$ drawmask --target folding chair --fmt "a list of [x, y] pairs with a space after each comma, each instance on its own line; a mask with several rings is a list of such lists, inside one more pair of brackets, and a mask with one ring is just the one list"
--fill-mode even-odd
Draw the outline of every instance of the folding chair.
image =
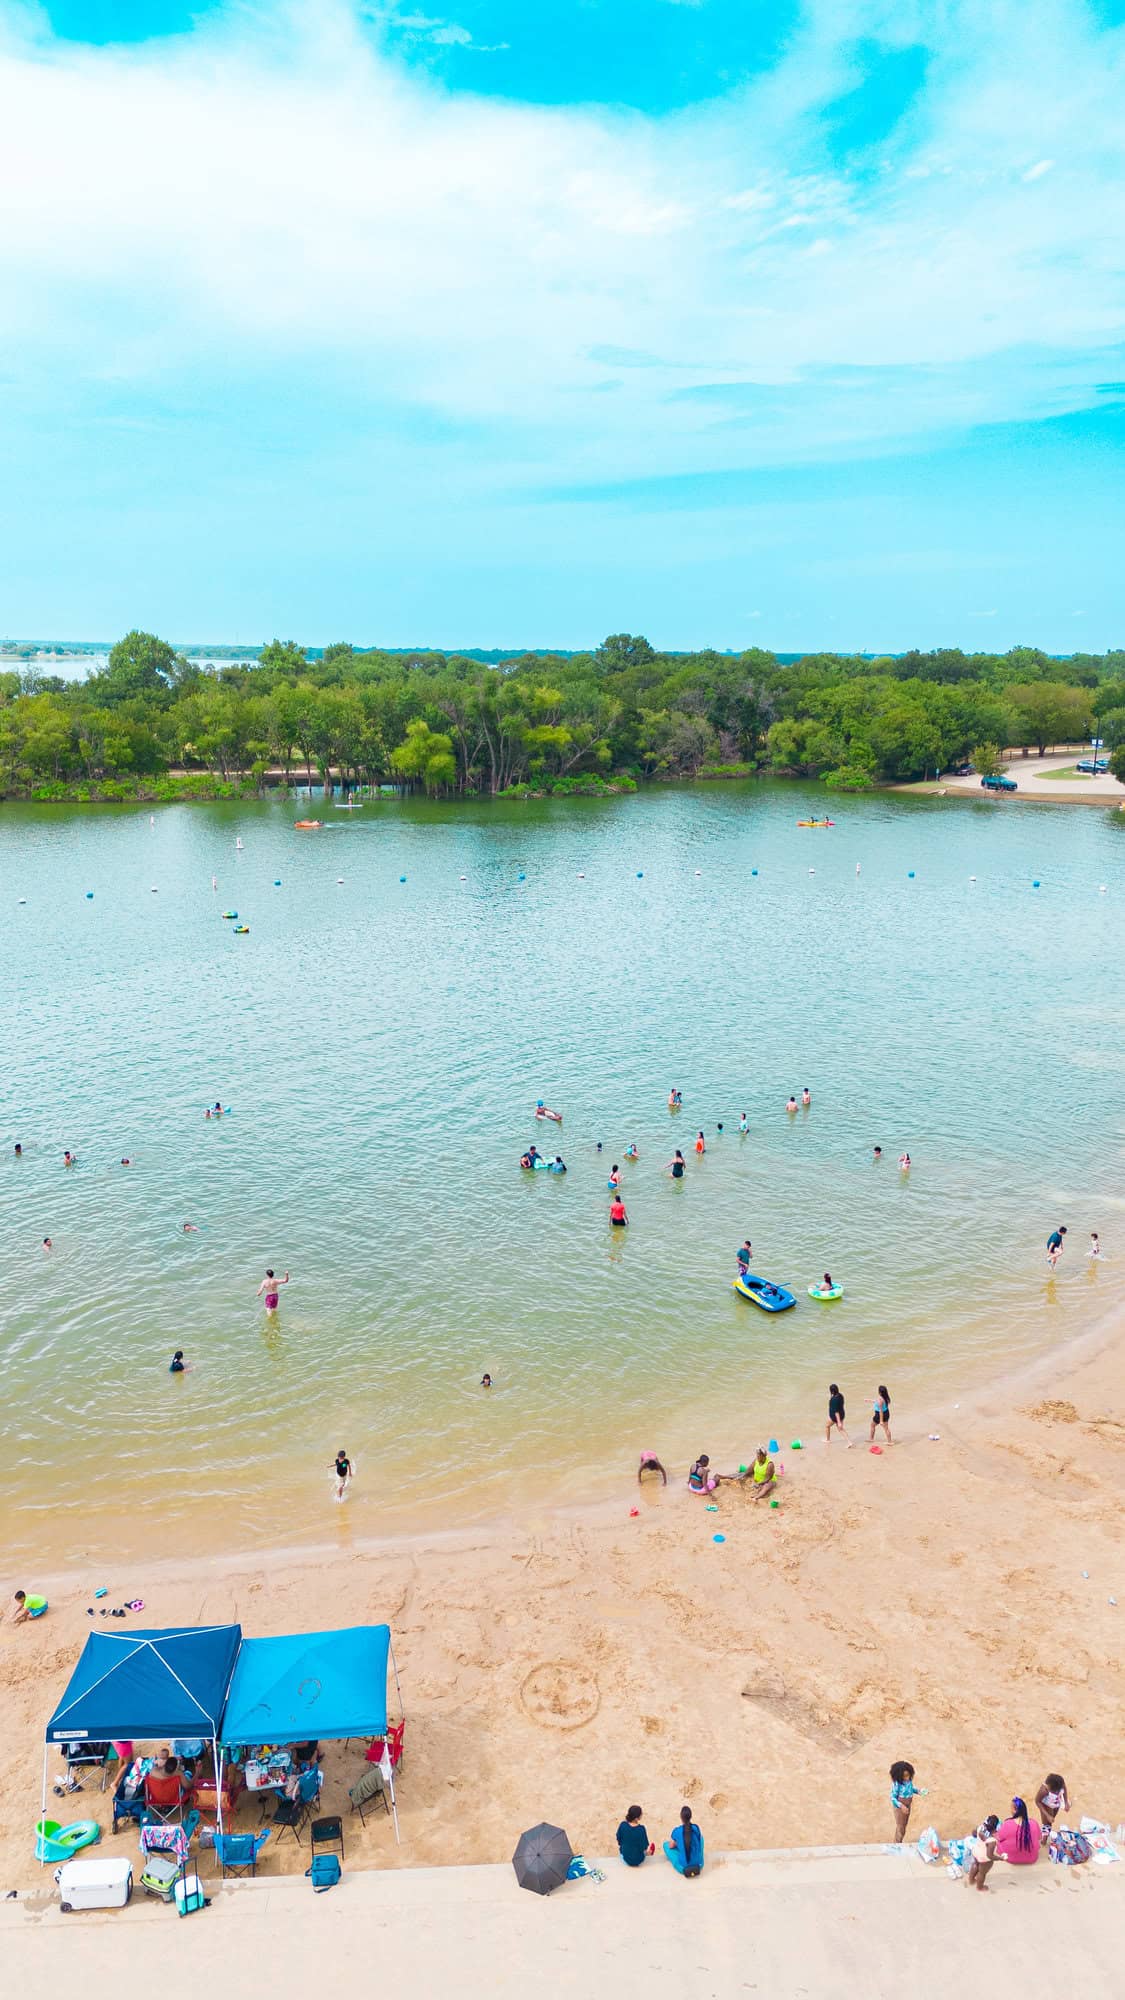
[[297, 1843], [301, 1845], [301, 1830], [307, 1816], [307, 1807], [299, 1800], [291, 1800], [280, 1794], [277, 1799], [275, 1809], [268, 1826], [276, 1830], [279, 1844], [285, 1830], [291, 1831]]
[[341, 1818], [337, 1815], [320, 1818], [312, 1823], [310, 1840], [312, 1855], [315, 1861], [318, 1845], [329, 1846], [339, 1844], [341, 1862], [344, 1857], [344, 1841]]

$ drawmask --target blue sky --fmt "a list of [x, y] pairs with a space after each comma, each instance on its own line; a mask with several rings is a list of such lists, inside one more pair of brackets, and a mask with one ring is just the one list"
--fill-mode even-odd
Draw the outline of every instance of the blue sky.
[[0, 632], [110, 636], [137, 622], [182, 639], [353, 638], [358, 642], [581, 646], [626, 626], [669, 646], [867, 647], [1040, 642], [1060, 651], [1125, 643], [1120, 567], [1125, 412], [1125, 0], [451, 0], [448, 15], [377, 0], [186, 6], [175, 0], [0, 0], [0, 278]]

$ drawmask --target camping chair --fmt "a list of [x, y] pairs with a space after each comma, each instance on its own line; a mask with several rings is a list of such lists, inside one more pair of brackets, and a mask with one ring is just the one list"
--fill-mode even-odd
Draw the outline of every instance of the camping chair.
[[316, 1859], [318, 1843], [322, 1845], [339, 1845], [341, 1862], [344, 1857], [344, 1841], [340, 1816], [327, 1816], [314, 1821], [311, 1828], [311, 1843], [312, 1859]]
[[66, 1790], [77, 1790], [81, 1785], [72, 1779], [74, 1772], [83, 1767], [100, 1767], [101, 1777], [99, 1789], [104, 1791], [108, 1766], [114, 1755], [112, 1743], [77, 1740], [63, 1744], [67, 1775]]
[[178, 1771], [170, 1775], [163, 1773], [150, 1772], [146, 1777], [144, 1785], [144, 1803], [146, 1814], [164, 1823], [182, 1820], [185, 1795], [190, 1797], [190, 1791], [186, 1791], [179, 1771]]
[[372, 1740], [366, 1752], [366, 1761], [370, 1764], [379, 1764], [382, 1760], [385, 1739], [392, 1771], [397, 1770], [403, 1758], [405, 1718], [401, 1718], [398, 1722], [388, 1727], [386, 1738], [377, 1737]]
[[366, 1823], [365, 1807], [373, 1812], [377, 1802], [382, 1801], [385, 1814], [389, 1817], [390, 1810], [384, 1780], [379, 1765], [369, 1765], [350, 1789], [348, 1794], [352, 1811], [358, 1811], [362, 1827]]
[[255, 1875], [258, 1854], [269, 1838], [270, 1829], [266, 1829], [256, 1834], [236, 1833], [216, 1833], [214, 1843], [216, 1855], [220, 1863], [224, 1879], [229, 1874], [246, 1874]]

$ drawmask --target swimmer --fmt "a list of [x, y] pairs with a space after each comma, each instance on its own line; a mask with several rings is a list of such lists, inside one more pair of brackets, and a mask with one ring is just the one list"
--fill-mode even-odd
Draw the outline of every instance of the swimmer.
[[620, 1184], [620, 1170], [618, 1164], [614, 1162], [608, 1180], [608, 1186], [612, 1189], [617, 1189]]
[[545, 1119], [561, 1123], [563, 1114], [546, 1106], [543, 1100], [538, 1100], [534, 1116], [538, 1119]]
[[685, 1174], [686, 1164], [681, 1149], [676, 1149], [673, 1159], [667, 1163], [664, 1171], [669, 1172], [673, 1180], [682, 1180]]
[[130, 1157], [122, 1156], [120, 1163], [123, 1167], [129, 1167], [134, 1163]]
[[682, 1107], [682, 1092], [677, 1088], [673, 1086], [670, 1090], [668, 1100], [668, 1107], [670, 1110]]
[[556, 1155], [552, 1164], [552, 1170], [558, 1173], [564, 1174], [568, 1171], [560, 1155]]
[[268, 1269], [259, 1287], [256, 1296], [261, 1297], [265, 1292], [265, 1311], [269, 1314], [276, 1312], [279, 1304], [279, 1296], [278, 1289], [280, 1284], [289, 1284], [291, 1275], [287, 1271], [283, 1279], [278, 1282], [272, 1269]]
[[723, 1130], [723, 1123], [719, 1122], [717, 1126], [717, 1131], [720, 1135]]
[[798, 1108], [796, 1097], [790, 1096], [785, 1107], [788, 1114], [795, 1114]]
[[750, 1239], [745, 1239], [736, 1254], [739, 1277], [745, 1277], [752, 1263], [752, 1245]]
[[182, 1226], [182, 1233], [200, 1233], [200, 1226], [194, 1224], [189, 1221], [185, 1221]]
[[630, 1143], [624, 1150], [624, 1158], [635, 1161], [638, 1157], [638, 1151], [635, 1143]]
[[830, 1387], [825, 1439], [826, 1445], [830, 1444], [834, 1429], [845, 1437], [848, 1448], [852, 1448], [852, 1442], [848, 1436], [845, 1426], [845, 1398], [837, 1383], [831, 1383]]
[[64, 1151], [64, 1166], [69, 1168], [76, 1164], [76, 1157], [69, 1151]]
[[1064, 1248], [1063, 1239], [1067, 1233], [1067, 1227], [1060, 1224], [1050, 1235], [1047, 1241], [1047, 1258], [1051, 1268], [1055, 1268]]
[[1100, 1258], [1101, 1254], [1099, 1237], [1097, 1232], [1091, 1232], [1090, 1249], [1088, 1253], [1090, 1258]]
[[486, 1372], [482, 1377], [480, 1386], [485, 1389], [491, 1389], [492, 1385], [492, 1378], [490, 1373]]
[[908, 1152], [904, 1152], [899, 1158], [898, 1163], [899, 1169], [903, 1172], [909, 1172], [911, 1165], [911, 1158]]
[[21, 1158], [23, 1154], [22, 1143], [16, 1142], [14, 1148], [14, 1156], [17, 1158]]
[[811, 1094], [807, 1086], [802, 1089], [801, 1102], [804, 1108], [808, 1108], [811, 1104]]
[[659, 1473], [665, 1487], [667, 1483], [667, 1473], [655, 1452], [648, 1450], [641, 1452], [637, 1478], [640, 1485], [643, 1475], [647, 1472]]
[[183, 1350], [177, 1349], [175, 1352], [169, 1365], [169, 1373], [181, 1373], [186, 1372], [186, 1366], [184, 1358]]
[[348, 1457], [344, 1448], [340, 1448], [336, 1455], [334, 1469], [336, 1482], [335, 1497], [338, 1502], [342, 1502], [349, 1484], [354, 1475], [355, 1469]]
[[610, 1205], [609, 1216], [611, 1227], [627, 1227], [629, 1221], [625, 1205], [617, 1191]]
[[223, 1107], [220, 1101], [216, 1101], [212, 1109], [212, 1115], [217, 1118], [223, 1116]]
[[53, 1248], [53, 1244], [52, 1240], [49, 1236], [42, 1239], [42, 1248], [45, 1253], [51, 1252]]
[[541, 1157], [533, 1143], [529, 1148], [525, 1154], [521, 1156], [520, 1163], [521, 1168], [534, 1168], [536, 1160]]
[[600, 1154], [603, 1149], [603, 1145], [600, 1141], [596, 1143], [596, 1152]]
[[705, 1141], [703, 1133], [701, 1129], [697, 1134], [694, 1150], [697, 1156], [702, 1156], [705, 1152]]
[[741, 1113], [739, 1125], [739, 1134], [745, 1136], [749, 1131], [749, 1125], [746, 1112]]
[[217, 889], [217, 879], [215, 875], [212, 875], [211, 882], [212, 889], [213, 891]]
[[883, 1150], [881, 1146], [875, 1145], [873, 1149], [873, 1158], [876, 1163], [881, 1161], [883, 1157]]

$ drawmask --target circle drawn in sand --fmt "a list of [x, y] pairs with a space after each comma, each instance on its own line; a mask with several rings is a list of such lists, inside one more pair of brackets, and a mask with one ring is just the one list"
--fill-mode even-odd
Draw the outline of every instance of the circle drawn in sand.
[[520, 1701], [529, 1718], [545, 1729], [571, 1730], [583, 1727], [594, 1719], [600, 1707], [600, 1691], [596, 1680], [586, 1667], [563, 1661], [538, 1664], [528, 1673], [520, 1688]]

